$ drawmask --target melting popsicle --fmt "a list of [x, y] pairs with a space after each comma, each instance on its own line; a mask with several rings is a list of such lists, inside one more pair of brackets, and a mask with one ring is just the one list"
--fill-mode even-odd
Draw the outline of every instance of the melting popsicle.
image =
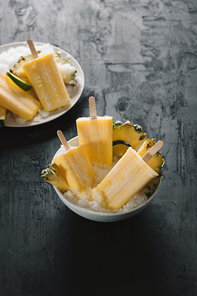
[[79, 142], [79, 143], [84, 145], [88, 155], [90, 161], [108, 165], [111, 166], [112, 164], [112, 134], [113, 130], [112, 123], [113, 118], [109, 116], [105, 116], [101, 117], [97, 116], [95, 100], [94, 96], [89, 98], [90, 113], [90, 117], [79, 118], [76, 120]]
[[137, 193], [151, 180], [158, 175], [146, 162], [163, 146], [163, 141], [158, 141], [144, 156], [142, 159], [135, 150], [129, 147], [127, 151], [123, 156], [101, 182], [97, 187], [93, 189], [92, 194], [92, 198], [96, 200], [102, 198], [105, 203], [107, 209], [114, 210], [120, 208], [125, 204]]
[[37, 100], [26, 91], [23, 90], [19, 87], [18, 87], [3, 71], [0, 76], [0, 105], [13, 113], [24, 119], [29, 120], [33, 119], [33, 118], [37, 113], [40, 107], [41, 106], [39, 101]]
[[62, 154], [58, 156], [56, 156], [53, 160], [54, 162], [57, 166], [61, 174], [66, 180], [71, 189], [72, 190], [76, 190], [80, 192], [82, 191], [86, 191], [87, 188], [92, 187], [93, 187], [95, 179], [93, 169], [85, 149], [83, 145], [76, 147], [71, 148], [67, 142], [62, 132], [58, 131], [57, 133], [59, 138], [63, 145], [66, 151], [67, 152]]
[[48, 54], [42, 57], [38, 57], [37, 53], [34, 47], [32, 40], [28, 38], [28, 44], [33, 55], [34, 59], [25, 63], [23, 66], [23, 68], [38, 97], [43, 107], [47, 111], [52, 111], [57, 109], [63, 107], [70, 105], [71, 100], [70, 99], [65, 86], [61, 75], [58, 68], [53, 54]]

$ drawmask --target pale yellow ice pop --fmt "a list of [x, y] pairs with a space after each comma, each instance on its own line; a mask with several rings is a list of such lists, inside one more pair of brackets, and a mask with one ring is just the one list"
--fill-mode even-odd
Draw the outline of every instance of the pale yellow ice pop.
[[123, 156], [116, 164], [113, 168], [106, 176], [97, 187], [93, 189], [92, 194], [92, 198], [98, 200], [102, 198], [107, 208], [113, 210], [120, 208], [125, 204], [137, 193], [151, 180], [158, 175], [146, 162], [163, 146], [163, 141], [158, 141], [147, 153], [142, 159], [135, 150], [129, 147], [127, 151]]
[[84, 145], [88, 155], [89, 159], [93, 162], [104, 164], [111, 166], [112, 164], [112, 135], [113, 129], [112, 122], [113, 118], [109, 116], [105, 116], [101, 117], [97, 116], [95, 100], [93, 96], [89, 98], [90, 113], [90, 117], [83, 117], [76, 120], [78, 135], [79, 143]]
[[12, 81], [10, 77], [3, 72], [2, 72], [0, 76], [0, 105], [8, 110], [22, 118], [27, 120], [31, 120], [36, 115], [38, 111], [41, 106], [40, 102], [30, 95], [29, 92], [25, 91], [19, 87]]
[[88, 157], [85, 149], [83, 145], [76, 147], [71, 148], [64, 137], [62, 132], [58, 130], [57, 134], [60, 139], [66, 150], [66, 153], [64, 153], [58, 156], [53, 159], [54, 163], [57, 165], [60, 172], [63, 177], [64, 177], [68, 184], [71, 189], [72, 190], [81, 192], [82, 191], [86, 191], [87, 188], [93, 187], [95, 179], [93, 169], [90, 161]]
[[37, 53], [31, 40], [32, 39], [28, 39], [28, 44], [31, 50], [34, 59], [25, 63], [23, 66], [23, 68], [40, 101], [43, 107], [47, 111], [52, 111], [57, 109], [63, 107], [70, 105], [71, 100], [70, 99], [61, 75], [58, 68], [53, 54], [48, 54], [42, 57], [38, 57]]

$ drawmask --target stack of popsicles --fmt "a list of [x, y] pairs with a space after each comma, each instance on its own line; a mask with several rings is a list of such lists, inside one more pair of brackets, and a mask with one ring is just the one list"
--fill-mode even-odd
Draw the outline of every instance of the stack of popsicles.
[[24, 91], [19, 87], [3, 72], [0, 76], [0, 106], [7, 109], [13, 113], [24, 119], [29, 120], [33, 119], [41, 105], [45, 111], [52, 111], [57, 109], [63, 107], [70, 105], [70, 99], [65, 86], [61, 75], [54, 58], [54, 54], [49, 54], [42, 57], [38, 57], [37, 53], [31, 40], [28, 40], [28, 43], [33, 55], [34, 59], [24, 64], [23, 68], [37, 95], [39, 101], [32, 96], [28, 91]]
[[91, 96], [89, 100], [90, 108], [90, 118], [81, 118], [77, 121], [77, 125], [79, 140], [79, 146], [75, 148], [71, 148], [68, 144], [61, 131], [58, 131], [58, 135], [61, 141], [65, 148], [66, 153], [60, 155], [54, 158], [54, 163], [58, 166], [59, 170], [66, 180], [68, 184], [78, 197], [81, 197], [80, 192], [84, 191], [88, 188], [92, 188], [94, 185], [95, 179], [93, 170], [91, 162], [96, 162], [101, 164], [112, 165], [112, 117], [97, 117], [96, 112], [96, 108], [95, 99]]
[[151, 148], [142, 159], [135, 150], [129, 147], [127, 151], [124, 155], [115, 165], [97, 187], [94, 188], [94, 173], [92, 167], [92, 162], [95, 162], [112, 166], [112, 117], [97, 117], [95, 101], [93, 97], [90, 97], [89, 101], [90, 107], [90, 118], [80, 118], [76, 121], [77, 125], [79, 144], [77, 148], [70, 148], [61, 132], [57, 133], [67, 152], [58, 156], [53, 160], [66, 180], [72, 191], [80, 198], [80, 195], [76, 193], [77, 191], [81, 192], [86, 190], [88, 188], [92, 188], [91, 195], [92, 199], [97, 200], [102, 200], [102, 204], [104, 203], [106, 208], [113, 210], [120, 208], [125, 204], [149, 182], [158, 175], [146, 162], [162, 147], [163, 143], [162, 141], [157, 142], [151, 151]]
[[16, 114], [22, 118], [27, 120], [31, 120], [36, 114], [37, 113], [39, 108], [40, 108], [40, 104], [38, 100], [37, 100], [27, 92], [23, 90], [14, 83], [6, 74], [2, 72], [0, 76], [0, 106], [1, 106], [11, 111], [15, 114]]

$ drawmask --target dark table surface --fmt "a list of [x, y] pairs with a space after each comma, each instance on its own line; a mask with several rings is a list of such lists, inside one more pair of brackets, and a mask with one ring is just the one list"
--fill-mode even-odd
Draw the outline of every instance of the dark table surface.
[[[155, 295], [192, 296], [197, 295], [197, 227], [196, 163], [197, 155], [196, 109], [197, 103], [197, 2], [192, 0], [166, 1], [162, 0], [154, 1], [96, 1], [64, 0], [30, 1], [16, 0], [18, 1], [0, 1], [0, 45], [31, 39], [58, 46], [73, 55], [82, 67], [85, 77], [85, 88], [78, 102], [69, 112], [53, 121], [37, 126], [25, 128], [4, 127], [0, 129], [0, 296], [35, 296], [116, 295]], [[68, 140], [76, 135], [76, 118], [89, 115], [88, 100], [89, 95], [95, 96], [99, 115], [110, 114], [115, 120], [130, 121], [141, 125], [149, 137], [164, 140], [162, 154], [165, 160], [164, 176], [159, 192], [147, 208], [132, 218], [118, 222], [108, 223], [94, 222], [81, 217], [69, 210], [58, 197], [52, 186], [41, 180], [41, 171], [50, 161], [60, 146], [56, 133], [57, 129], [61, 129]]]

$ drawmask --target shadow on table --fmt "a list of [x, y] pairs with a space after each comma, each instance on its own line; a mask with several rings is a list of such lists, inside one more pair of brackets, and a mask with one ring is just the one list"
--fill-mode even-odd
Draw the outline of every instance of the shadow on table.
[[[70, 219], [69, 225], [64, 227], [69, 227], [68, 232], [69, 241], [65, 242], [67, 246], [66, 249], [67, 254], [65, 254], [64, 248], [60, 247], [58, 256], [56, 259], [56, 273], [57, 271], [56, 284], [62, 296], [66, 292], [70, 295], [95, 295], [93, 296], [108, 295], [167, 295], [168, 287], [165, 286], [167, 282], [165, 278], [166, 262], [160, 257], [158, 261], [159, 247], [159, 237], [152, 236], [151, 225], [147, 224], [149, 213], [145, 211], [129, 219], [120, 222], [110, 223], [95, 222], [84, 219], [74, 214], [69, 211]], [[166, 283], [162, 288], [162, 283]]]

